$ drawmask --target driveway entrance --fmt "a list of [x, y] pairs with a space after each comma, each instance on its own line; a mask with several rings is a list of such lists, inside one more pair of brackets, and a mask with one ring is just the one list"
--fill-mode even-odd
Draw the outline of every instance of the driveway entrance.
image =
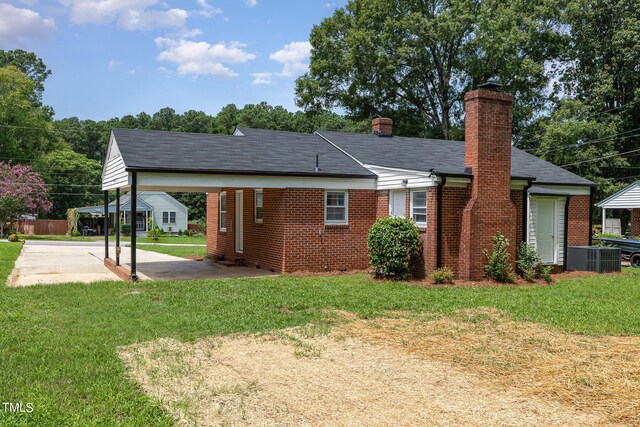
[[[85, 283], [100, 281], [120, 281], [121, 279], [104, 265], [104, 242], [30, 241], [27, 240], [8, 280], [8, 286], [26, 286], [38, 284]], [[140, 280], [187, 280], [194, 279], [252, 277], [275, 274], [265, 270], [248, 267], [225, 267], [210, 260], [196, 261], [138, 249], [138, 263]], [[121, 263], [127, 267], [131, 256], [129, 247], [122, 247]]]

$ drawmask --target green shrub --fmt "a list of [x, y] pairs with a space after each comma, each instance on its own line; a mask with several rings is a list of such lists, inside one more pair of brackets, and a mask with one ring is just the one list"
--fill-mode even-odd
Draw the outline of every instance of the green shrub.
[[541, 279], [549, 283], [552, 281], [551, 274], [551, 266], [545, 266], [543, 263], [534, 246], [524, 243], [518, 249], [516, 265], [519, 273], [526, 281], [531, 282], [537, 279]]
[[368, 231], [368, 244], [369, 258], [376, 278], [384, 278], [396, 280], [405, 280], [409, 278], [412, 263], [421, 250], [422, 244], [418, 228], [410, 219], [386, 217], [377, 220]]
[[8, 236], [8, 241], [11, 242], [19, 242], [20, 240], [19, 235], [14, 233]]
[[434, 284], [453, 284], [454, 273], [451, 269], [447, 267], [443, 267], [435, 270], [431, 273], [430, 278]]
[[179, 229], [177, 234], [178, 234], [179, 237], [182, 237], [183, 236], [183, 232], [182, 229]]
[[120, 226], [120, 230], [122, 234], [126, 236], [131, 234], [131, 225], [129, 224], [123, 224]]
[[515, 282], [515, 275], [512, 270], [509, 260], [510, 256], [508, 249], [510, 240], [498, 231], [493, 238], [492, 252], [490, 252], [484, 248], [483, 252], [487, 260], [487, 262], [484, 267], [484, 276], [499, 282], [506, 283], [511, 283]]
[[148, 231], [147, 233], [147, 237], [148, 237], [157, 242], [162, 235], [163, 231], [159, 226], [155, 226], [155, 227]]
[[197, 224], [202, 234], [206, 234], [207, 223], [206, 218], [200, 218], [197, 222]]

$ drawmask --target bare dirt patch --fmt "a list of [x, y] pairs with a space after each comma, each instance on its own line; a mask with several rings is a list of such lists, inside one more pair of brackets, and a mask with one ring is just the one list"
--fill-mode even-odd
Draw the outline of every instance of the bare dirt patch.
[[635, 338], [599, 338], [570, 335], [539, 325], [511, 321], [504, 313], [488, 309], [458, 312], [451, 316], [409, 316], [404, 313], [390, 313], [388, 318], [364, 320], [347, 313], [334, 325], [323, 324], [259, 335], [238, 335], [205, 339], [190, 344], [168, 339], [123, 347], [120, 352], [132, 378], [152, 397], [159, 399], [180, 425], [551, 425], [622, 425], [638, 423], [640, 383], [639, 339]]

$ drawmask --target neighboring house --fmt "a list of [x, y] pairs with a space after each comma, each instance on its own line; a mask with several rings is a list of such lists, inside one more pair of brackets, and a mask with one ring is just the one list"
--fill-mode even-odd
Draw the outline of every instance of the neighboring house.
[[[144, 191], [138, 193], [136, 211], [135, 230], [140, 234], [144, 234], [148, 231], [150, 226], [158, 226], [166, 232], [176, 233], [180, 230], [187, 230], [188, 226], [188, 208], [183, 204], [165, 192], [157, 191]], [[123, 224], [132, 224], [131, 203], [131, 198], [130, 194], [126, 194], [120, 197], [120, 209], [122, 213], [123, 220]], [[101, 206], [92, 206], [77, 209], [79, 213], [90, 214], [97, 216], [104, 216], [104, 208]], [[112, 226], [115, 224], [116, 206], [115, 200], [109, 204], [109, 222]]]
[[[443, 265], [452, 268], [460, 279], [481, 279], [485, 260], [483, 249], [491, 247], [493, 234], [499, 231], [509, 238], [513, 263], [516, 247], [522, 242], [533, 243], [545, 263], [563, 268], [567, 245], [587, 245], [590, 241], [590, 214], [593, 183], [529, 154], [512, 147], [512, 95], [479, 88], [466, 94], [465, 142], [392, 136], [392, 121], [384, 118], [373, 119], [372, 135], [326, 132], [309, 134], [238, 128], [233, 136], [116, 129], [112, 131], [103, 178], [103, 189], [128, 188], [176, 191], [207, 191], [207, 251], [209, 255], [235, 259], [276, 271], [318, 271], [368, 269], [367, 232], [377, 218], [394, 215], [410, 218], [418, 225], [424, 245], [422, 261], [417, 273], [425, 274]], [[148, 154], [148, 146], [154, 146], [153, 157]]]
[[[602, 233], [608, 233], [612, 231], [607, 228], [606, 213], [607, 209], [628, 209], [631, 213], [630, 223], [631, 227], [631, 236], [640, 236], [640, 181], [636, 181], [628, 186], [603, 200], [596, 204], [596, 206], [602, 209]], [[619, 230], [623, 235], [625, 230]]]

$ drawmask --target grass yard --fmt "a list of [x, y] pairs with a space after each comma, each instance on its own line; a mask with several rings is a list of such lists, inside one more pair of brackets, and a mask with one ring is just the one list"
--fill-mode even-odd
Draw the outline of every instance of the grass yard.
[[[170, 237], [164, 236], [160, 237], [158, 241], [154, 241], [153, 239], [146, 237], [137, 237], [137, 243], [152, 243], [175, 244], [199, 244], [206, 245], [206, 236], [172, 236]], [[121, 237], [121, 241], [126, 242], [130, 242], [130, 237]], [[110, 241], [115, 241], [115, 237], [110, 236]]]
[[13, 268], [15, 261], [20, 253], [23, 243], [0, 243], [0, 287], [4, 287], [7, 279]]
[[192, 257], [202, 257], [206, 256], [206, 247], [202, 246], [166, 246], [158, 245], [142, 244], [138, 244], [136, 248], [143, 250], [151, 251], [183, 258]]
[[89, 242], [96, 241], [98, 237], [90, 236], [78, 236], [72, 237], [65, 235], [21, 235], [21, 238], [25, 240], [37, 240], [60, 241], [66, 241]]
[[[450, 315], [456, 310], [493, 307], [510, 315], [514, 320], [541, 323], [570, 333], [592, 335], [640, 335], [640, 270], [627, 270], [625, 275], [593, 276], [562, 281], [554, 286], [475, 288], [422, 288], [392, 283], [373, 282], [367, 276], [353, 275], [318, 277], [284, 277], [166, 282], [72, 284], [18, 288], [0, 287], [0, 361], [4, 374], [0, 376], [0, 396], [4, 402], [31, 402], [35, 412], [21, 414], [0, 412], [0, 425], [31, 425], [48, 426], [71, 425], [173, 425], [173, 419], [133, 381], [129, 380], [119, 353], [123, 347], [165, 338], [187, 343], [218, 335], [265, 332], [322, 321], [330, 309], [354, 313], [366, 320], [388, 315], [388, 311]], [[11, 260], [16, 254], [16, 245], [0, 243], [0, 258]], [[2, 265], [0, 275], [8, 269]]]

